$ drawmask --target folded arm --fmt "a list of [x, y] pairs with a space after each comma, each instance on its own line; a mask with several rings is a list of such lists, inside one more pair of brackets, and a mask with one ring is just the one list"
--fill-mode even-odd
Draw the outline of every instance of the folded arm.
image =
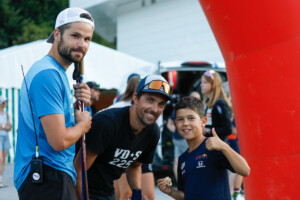
[[54, 150], [59, 151], [63, 150], [69, 147], [79, 140], [80, 137], [90, 129], [91, 125], [91, 118], [89, 112], [85, 111], [84, 112], [76, 111], [75, 112], [75, 116], [77, 123], [75, 126], [71, 127], [66, 127], [65, 124], [65, 118], [63, 114], [53, 114], [42, 116], [40, 119], [41, 122], [48, 141], [50, 145]]

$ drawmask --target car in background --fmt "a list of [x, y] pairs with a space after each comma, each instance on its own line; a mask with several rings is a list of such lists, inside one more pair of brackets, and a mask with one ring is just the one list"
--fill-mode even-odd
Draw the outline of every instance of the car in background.
[[163, 122], [161, 126], [161, 137], [158, 143], [156, 153], [154, 157], [153, 166], [153, 171], [157, 178], [168, 176], [173, 177], [173, 171], [174, 149], [172, 138], [173, 133], [166, 128], [166, 121], [171, 114], [177, 101], [183, 96], [187, 96], [193, 91], [198, 91], [202, 98], [200, 85], [201, 83], [201, 77], [204, 72], [208, 70], [214, 70], [219, 73], [224, 84], [228, 83], [227, 82], [227, 77], [226, 72], [225, 63], [219, 62], [205, 62], [199, 61], [195, 62], [158, 62], [158, 73], [164, 77], [169, 83], [172, 89], [172, 94], [173, 102], [168, 102], [162, 116], [163, 118]]

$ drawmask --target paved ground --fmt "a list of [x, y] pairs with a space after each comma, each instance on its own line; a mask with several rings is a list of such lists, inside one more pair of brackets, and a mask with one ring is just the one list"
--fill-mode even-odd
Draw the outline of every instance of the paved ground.
[[[4, 188], [0, 188], [0, 200], [18, 200], [18, 195], [13, 183], [13, 171], [14, 165], [12, 164], [7, 164], [5, 170], [4, 176], [3, 178], [5, 183], [8, 184], [8, 187]], [[174, 199], [170, 197], [161, 192], [160, 192], [158, 188], [155, 188], [155, 199], [160, 200], [171, 200]], [[241, 196], [240, 200], [244, 200], [243, 196], [242, 198]]]
[[13, 181], [13, 164], [7, 164], [5, 168], [5, 170], [3, 178], [3, 182], [7, 184], [8, 186], [9, 187], [1, 188], [0, 189], [0, 200], [18, 200], [18, 197], [17, 192], [14, 186]]
[[[0, 200], [18, 200], [18, 195], [13, 183], [13, 171], [14, 165], [12, 164], [7, 164], [5, 169], [4, 178], [3, 176], [4, 182], [9, 186], [5, 188], [0, 188]], [[155, 188], [155, 195], [157, 200], [170, 200], [173, 199], [161, 192], [160, 192], [158, 188]]]

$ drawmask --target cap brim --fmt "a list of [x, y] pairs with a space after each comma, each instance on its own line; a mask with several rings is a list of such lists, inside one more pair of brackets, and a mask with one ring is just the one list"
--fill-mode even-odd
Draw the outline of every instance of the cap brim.
[[141, 92], [156, 93], [158, 93], [164, 95], [166, 97], [167, 97], [168, 100], [173, 101], [173, 100], [169, 95], [164, 92], [160, 90], [154, 90], [148, 89], [145, 89], [141, 90]]
[[54, 41], [54, 33], [52, 31], [52, 33], [47, 40], [48, 43], [53, 43]]

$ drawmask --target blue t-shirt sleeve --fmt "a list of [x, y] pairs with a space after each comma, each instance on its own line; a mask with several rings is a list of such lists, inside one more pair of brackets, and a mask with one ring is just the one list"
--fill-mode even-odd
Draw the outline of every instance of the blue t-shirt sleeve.
[[42, 71], [38, 73], [32, 81], [29, 90], [30, 97], [35, 111], [38, 117], [39, 117], [51, 114], [64, 114], [63, 98], [64, 90], [63, 84], [60, 76], [58, 71], [52, 69], [48, 69]]

